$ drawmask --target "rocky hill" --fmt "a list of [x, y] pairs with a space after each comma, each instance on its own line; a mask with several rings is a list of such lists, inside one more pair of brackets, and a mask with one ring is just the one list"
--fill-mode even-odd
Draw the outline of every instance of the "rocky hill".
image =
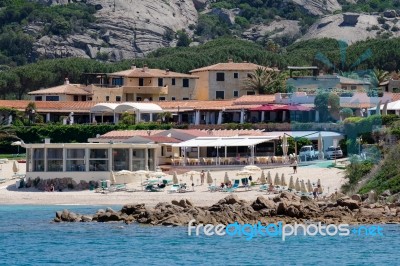
[[[399, 36], [398, 12], [394, 10], [379, 12], [360, 13], [360, 10], [374, 11], [393, 6], [396, 1], [377, 0], [381, 5], [376, 7], [353, 0], [298, 0], [276, 1], [222, 0], [31, 0], [47, 5], [62, 5], [74, 2], [78, 2], [95, 7], [96, 21], [87, 25], [83, 30], [65, 35], [45, 34], [48, 24], [38, 21], [32, 21], [24, 26], [24, 32], [36, 36], [32, 49], [32, 59], [47, 58], [80, 57], [114, 61], [142, 57], [158, 48], [176, 46], [178, 33], [182, 32], [193, 41], [191, 45], [195, 45], [223, 35], [231, 35], [265, 44], [271, 40], [281, 46], [286, 46], [295, 41], [328, 37], [344, 40], [350, 43], [369, 38], [387, 38]], [[349, 13], [345, 11], [358, 9], [359, 13]]]

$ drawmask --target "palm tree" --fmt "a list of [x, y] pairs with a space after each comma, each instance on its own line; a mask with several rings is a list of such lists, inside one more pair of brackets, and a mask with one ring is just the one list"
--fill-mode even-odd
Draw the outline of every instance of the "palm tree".
[[251, 73], [249, 75], [244, 81], [244, 85], [245, 89], [250, 90], [256, 91], [260, 94], [271, 94], [275, 92], [272, 88], [271, 90], [271, 85], [274, 84], [279, 77], [279, 72], [274, 70], [268, 69], [263, 67], [259, 67]]
[[374, 69], [372, 75], [372, 77], [371, 81], [372, 85], [376, 88], [378, 88], [380, 85], [381, 84], [389, 79], [390, 75], [388, 71], [385, 71], [381, 69]]

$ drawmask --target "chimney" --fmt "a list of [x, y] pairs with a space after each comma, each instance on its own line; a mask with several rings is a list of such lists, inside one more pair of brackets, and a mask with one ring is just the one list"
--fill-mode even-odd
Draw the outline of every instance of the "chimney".
[[148, 68], [147, 64], [144, 64], [142, 70], [144, 72], [145, 72], [149, 69]]
[[233, 59], [231, 58], [229, 58], [228, 61], [228, 63], [233, 63]]
[[71, 84], [69, 82], [69, 79], [67, 78], [65, 78], [64, 82], [64, 86], [65, 85]]
[[167, 75], [168, 75], [170, 71], [171, 70], [167, 69], [165, 70]]
[[136, 65], [131, 65], [131, 69], [134, 70], [136, 69]]

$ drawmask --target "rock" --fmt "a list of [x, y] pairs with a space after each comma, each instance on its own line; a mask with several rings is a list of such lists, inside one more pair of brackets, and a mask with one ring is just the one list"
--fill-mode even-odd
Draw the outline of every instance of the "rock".
[[207, 5], [208, 0], [193, 0], [193, 3], [194, 5], [197, 10], [201, 10], [205, 8]]
[[225, 22], [230, 25], [236, 24], [235, 23], [235, 13], [230, 10], [223, 8], [213, 8], [211, 11], [211, 13], [219, 17], [219, 19]]
[[323, 15], [328, 13], [332, 13], [335, 11], [340, 10], [342, 9], [340, 4], [339, 4], [337, 0], [292, 0], [290, 1], [295, 3], [301, 7], [309, 13], [313, 15]]
[[182, 199], [178, 202], [177, 200], [173, 200], [170, 202], [174, 205], [179, 206], [183, 208], [185, 208], [193, 206], [193, 204], [188, 200]]
[[384, 191], [381, 193], [381, 196], [386, 197], [390, 196], [391, 194], [390, 190], [388, 189]]
[[387, 18], [396, 18], [397, 16], [397, 14], [395, 10], [386, 10], [383, 12], [383, 16]]
[[[196, 8], [204, 8], [207, 2], [206, 0], [183, 1], [149, 0], [133, 1], [116, 1], [114, 7], [114, 0], [87, 0], [86, 3], [94, 6], [97, 11], [94, 15], [96, 18], [96, 22], [88, 25], [82, 34], [75, 34], [64, 37], [54, 36], [44, 36], [33, 44], [35, 58], [56, 58], [73, 57], [96, 58], [101, 53], [106, 53], [109, 60], [119, 60], [130, 59], [143, 56], [150, 52], [160, 48], [168, 47], [171, 42], [164, 37], [166, 28], [175, 32], [184, 28], [189, 32], [188, 26], [197, 23], [198, 15]], [[46, 26], [38, 23], [33, 23], [26, 27], [34, 34], [31, 35], [39, 36]], [[65, 0], [53, 1], [48, 0], [53, 4], [60, 4], [70, 1]], [[107, 38], [102, 38], [107, 31], [108, 35]]]
[[359, 14], [353, 13], [344, 13], [343, 16], [343, 21], [342, 26], [355, 26], [358, 22]]
[[337, 203], [338, 205], [344, 207], [348, 207], [350, 210], [359, 209], [360, 205], [360, 203], [356, 201], [351, 199], [348, 197], [343, 197], [339, 199], [338, 198]]
[[82, 215], [81, 218], [81, 222], [91, 222], [93, 220], [91, 216], [87, 215]]
[[276, 205], [274, 201], [271, 200], [261, 196], [260, 196], [251, 204], [252, 208], [256, 211], [258, 211], [262, 209], [267, 209], [274, 210], [276, 209]]
[[260, 41], [266, 36], [272, 39], [282, 37], [292, 38], [295, 39], [299, 37], [301, 33], [300, 28], [299, 21], [293, 20], [282, 20], [277, 21], [273, 21], [267, 24], [259, 24], [252, 26], [247, 30], [243, 32], [242, 37], [249, 40], [256, 41]]
[[239, 202], [239, 200], [237, 196], [238, 195], [233, 194], [231, 195], [230, 195], [219, 201], [218, 204], [234, 204]]
[[355, 194], [351, 196], [351, 199], [359, 202], [362, 202], [362, 199], [360, 195], [359, 194]]

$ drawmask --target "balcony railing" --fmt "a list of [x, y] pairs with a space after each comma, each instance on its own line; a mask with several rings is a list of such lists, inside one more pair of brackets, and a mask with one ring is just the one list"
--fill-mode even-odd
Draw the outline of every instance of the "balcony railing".
[[161, 86], [163, 87], [155, 86], [123, 86], [123, 93], [137, 93], [148, 94], [167, 95], [168, 93], [168, 86]]

